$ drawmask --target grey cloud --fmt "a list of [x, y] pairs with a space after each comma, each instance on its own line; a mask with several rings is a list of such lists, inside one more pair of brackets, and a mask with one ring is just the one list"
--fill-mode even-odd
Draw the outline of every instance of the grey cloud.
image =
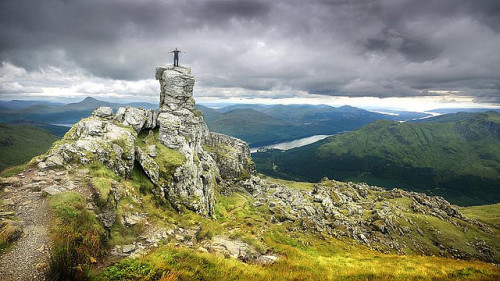
[[170, 63], [169, 49], [177, 47], [188, 52], [181, 55], [181, 64], [190, 64], [198, 78], [198, 87], [229, 88], [237, 87], [259, 93], [287, 87], [294, 91], [325, 95], [390, 97], [424, 95], [433, 89], [457, 90], [477, 97], [478, 101], [489, 100], [498, 101], [500, 78], [500, 2], [495, 0], [398, 0], [250, 1], [196, 0], [182, 1], [126, 1], [5, 0], [0, 3], [0, 60], [25, 68], [29, 72], [53, 66], [63, 69], [80, 69], [89, 75], [105, 79], [141, 80], [151, 78], [155, 65]]

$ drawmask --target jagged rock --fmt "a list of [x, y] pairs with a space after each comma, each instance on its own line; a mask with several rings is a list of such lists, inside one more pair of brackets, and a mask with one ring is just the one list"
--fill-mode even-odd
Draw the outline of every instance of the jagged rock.
[[185, 108], [191, 111], [194, 111], [194, 100], [192, 97], [192, 93], [195, 81], [194, 77], [191, 73], [191, 69], [187, 67], [160, 66], [156, 68], [156, 80], [160, 80], [161, 91], [159, 112], [168, 112], [175, 111], [181, 108]]
[[119, 108], [115, 117], [115, 120], [119, 122], [125, 126], [131, 126], [138, 133], [145, 127], [153, 129], [156, 122], [155, 122], [154, 118], [155, 116], [154, 111], [146, 111], [145, 109], [130, 107], [123, 108], [123, 107]]
[[138, 146], [136, 146], [136, 159], [140, 164], [146, 174], [154, 184], [159, 184], [160, 174], [160, 168], [157, 162], [151, 157], [150, 153], [145, 152]]
[[256, 169], [251, 159], [249, 147], [247, 143], [239, 139], [218, 133], [211, 132], [205, 139], [205, 145], [210, 146], [210, 154], [217, 163], [222, 178], [227, 179], [237, 178], [243, 176], [245, 177], [256, 174]]
[[102, 208], [98, 211], [97, 217], [102, 224], [107, 228], [109, 229], [113, 225], [116, 220], [117, 215], [116, 214], [116, 210], [113, 208], [109, 206]]
[[[160, 83], [160, 102], [158, 111], [129, 107], [120, 107], [114, 116], [111, 108], [103, 107], [96, 109], [89, 118], [83, 119], [72, 127], [62, 140], [44, 155], [36, 159], [37, 167], [44, 169], [63, 166], [69, 168], [73, 163], [87, 164], [98, 161], [122, 177], [130, 177], [136, 159], [155, 186], [153, 193], [163, 201], [169, 201], [173, 207], [180, 211], [185, 208], [206, 216], [214, 216], [215, 188], [222, 180], [221, 176], [227, 180], [238, 177], [245, 178], [255, 174], [255, 167], [251, 161], [248, 146], [244, 141], [219, 134], [210, 133], [201, 113], [194, 108], [193, 89], [195, 80], [189, 68], [165, 66], [156, 68], [156, 77]], [[109, 214], [114, 210], [113, 202], [100, 202], [102, 206], [98, 210], [98, 216], [105, 225], [109, 226], [116, 219]], [[146, 143], [136, 143], [139, 135], [139, 140], [144, 140], [143, 130], [149, 130], [149, 136], [157, 136], [155, 141]]]
[[[336, 182], [325, 179], [314, 185], [312, 191], [302, 190], [272, 183], [267, 180], [253, 176], [239, 183], [242, 188], [251, 194], [256, 200], [253, 205], [260, 206], [260, 202], [265, 202], [272, 214], [271, 222], [290, 222], [294, 227], [299, 226], [305, 231], [311, 231], [336, 237], [341, 236], [347, 236], [382, 252], [394, 250], [402, 254], [408, 249], [426, 254], [434, 253], [426, 247], [421, 247], [418, 239], [408, 243], [400, 243], [401, 240], [408, 241], [413, 236], [419, 236], [426, 235], [422, 229], [401, 211], [406, 208], [407, 213], [411, 211], [436, 217], [459, 227], [463, 227], [464, 223], [471, 223], [488, 234], [489, 229], [477, 221], [466, 218], [454, 207], [441, 197], [434, 197], [419, 193], [402, 191], [397, 189], [389, 191], [383, 189], [362, 184]], [[443, 255], [450, 255], [454, 257], [470, 257], [470, 253], [445, 246]], [[487, 247], [476, 247], [475, 257], [484, 260], [489, 260], [491, 255]], [[379, 200], [386, 197], [393, 198], [406, 198], [405, 205], [395, 201]], [[440, 245], [439, 235], [431, 235], [434, 245]], [[406, 221], [410, 225], [402, 225], [400, 221]]]
[[143, 129], [155, 129], [157, 126], [157, 122], [158, 114], [153, 110], [151, 109], [146, 111], [146, 120], [144, 124]]
[[92, 114], [94, 116], [106, 119], [110, 119], [113, 118], [113, 112], [112, 108], [108, 107], [100, 107], [95, 110], [94, 111]]
[[47, 154], [40, 159], [38, 164], [39, 168], [58, 166], [62, 166], [67, 163], [78, 162], [83, 164], [87, 164], [94, 161], [99, 161], [119, 175], [127, 177], [130, 176], [134, 164], [135, 154], [134, 143], [137, 135], [136, 132], [119, 125], [112, 120], [105, 119], [94, 115], [81, 121], [74, 125], [61, 141], [56, 144]]
[[156, 71], [156, 77], [159, 81], [161, 90], [160, 97], [159, 114], [157, 120], [159, 131], [158, 140], [166, 147], [177, 150], [184, 155], [185, 161], [181, 166], [176, 168], [171, 182], [162, 182], [160, 187], [164, 192], [167, 199], [178, 209], [185, 207], [203, 215], [213, 216], [215, 199], [214, 194], [216, 181], [219, 177], [219, 172], [217, 164], [209, 154], [203, 149], [203, 142], [210, 133], [201, 115], [194, 108], [194, 101], [192, 94], [194, 79], [189, 68], [181, 67], [158, 67]]

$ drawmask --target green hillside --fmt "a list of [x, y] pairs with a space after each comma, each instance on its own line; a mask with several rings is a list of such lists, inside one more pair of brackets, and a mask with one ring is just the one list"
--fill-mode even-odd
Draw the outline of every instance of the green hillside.
[[388, 118], [392, 116], [367, 111], [362, 109], [346, 106], [336, 108], [329, 106], [295, 105], [234, 105], [219, 109], [213, 109], [198, 105], [198, 109], [202, 111], [206, 122], [210, 130], [239, 138], [249, 143], [253, 147], [277, 143], [320, 134], [332, 134], [356, 129], [375, 120]]
[[0, 123], [0, 170], [3, 170], [8, 167], [21, 164], [27, 162], [33, 157], [47, 151], [55, 141], [59, 139], [58, 137], [41, 128], [25, 125], [13, 125], [2, 123]]
[[493, 112], [476, 114], [473, 118], [459, 121], [428, 123], [402, 123], [387, 121], [377, 121], [356, 131], [331, 137], [311, 145], [287, 151], [270, 151], [263, 153], [257, 153], [253, 157], [261, 172], [286, 178], [316, 181], [325, 176], [338, 180], [361, 181], [386, 187], [394, 187], [425, 192], [432, 195], [439, 195], [456, 204], [471, 205], [500, 202], [500, 114]]

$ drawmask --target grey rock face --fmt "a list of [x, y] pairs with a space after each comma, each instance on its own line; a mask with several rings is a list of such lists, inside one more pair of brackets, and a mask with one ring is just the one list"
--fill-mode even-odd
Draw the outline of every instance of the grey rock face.
[[210, 154], [217, 164], [219, 168], [221, 177], [224, 179], [230, 179], [245, 176], [256, 175], [256, 169], [251, 159], [250, 151], [247, 143], [239, 139], [218, 133], [210, 132], [205, 141], [205, 145], [209, 146], [210, 150]]
[[113, 110], [109, 107], [101, 107], [97, 109], [91, 114], [94, 116], [106, 119], [111, 119], [113, 116]]
[[191, 111], [194, 111], [194, 100], [192, 97], [192, 93], [195, 81], [194, 77], [191, 73], [191, 69], [187, 67], [162, 66], [156, 68], [156, 79], [160, 81], [161, 92], [160, 97], [160, 103], [159, 112], [168, 112], [175, 111], [181, 108], [185, 108]]
[[149, 110], [147, 111], [143, 109], [139, 108], [129, 107], [124, 108], [119, 108], [115, 117], [115, 120], [119, 122], [125, 126], [131, 126], [138, 133], [143, 129], [154, 129], [156, 126], [154, 110]]
[[178, 209], [185, 207], [198, 213], [205, 215], [213, 216], [215, 199], [214, 194], [216, 181], [219, 177], [219, 171], [216, 163], [210, 155], [203, 149], [203, 141], [210, 134], [202, 116], [194, 110], [194, 101], [192, 94], [194, 83], [194, 78], [191, 74], [189, 68], [181, 67], [158, 67], [156, 71], [156, 77], [160, 82], [161, 92], [160, 96], [159, 113], [157, 120], [159, 128], [159, 135], [158, 140], [164, 145], [169, 148], [178, 150], [184, 155], [186, 160], [183, 165], [177, 168], [171, 183], [166, 183], [161, 187], [165, 193], [165, 197]]
[[38, 166], [46, 167], [63, 166], [69, 163], [75, 163], [87, 164], [95, 161], [99, 161], [119, 175], [127, 177], [130, 176], [134, 164], [135, 156], [134, 143], [137, 135], [135, 131], [126, 128], [118, 125], [108, 116], [104, 114], [105, 117], [99, 117], [109, 110], [98, 108], [91, 117], [82, 120], [73, 126], [63, 139], [52, 148], [48, 153], [38, 160]]
[[[95, 110], [90, 118], [83, 119], [74, 126], [65, 137], [43, 156], [36, 160], [40, 170], [76, 162], [83, 164], [99, 161], [119, 175], [129, 177], [136, 161], [140, 164], [146, 174], [156, 187], [152, 192], [162, 201], [168, 201], [178, 210], [188, 209], [206, 216], [214, 216], [215, 188], [223, 179], [246, 178], [255, 173], [255, 169], [251, 161], [248, 145], [241, 140], [218, 134], [210, 133], [201, 113], [195, 109], [193, 96], [194, 77], [188, 67], [166, 67], [156, 68], [156, 75], [161, 87], [159, 111], [128, 107], [120, 107], [114, 116], [110, 107], [102, 107]], [[108, 214], [104, 209], [101, 213], [106, 218]], [[104, 220], [114, 222], [114, 218]]]

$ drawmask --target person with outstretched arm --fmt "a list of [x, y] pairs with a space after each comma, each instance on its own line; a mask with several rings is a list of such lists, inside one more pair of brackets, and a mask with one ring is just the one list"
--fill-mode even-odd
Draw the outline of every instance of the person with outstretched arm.
[[173, 53], [174, 55], [174, 67], [177, 66], [179, 66], [179, 53], [187, 53], [182, 51], [181, 51], [176, 48], [174, 48], [176, 49], [172, 51], [169, 53]]

